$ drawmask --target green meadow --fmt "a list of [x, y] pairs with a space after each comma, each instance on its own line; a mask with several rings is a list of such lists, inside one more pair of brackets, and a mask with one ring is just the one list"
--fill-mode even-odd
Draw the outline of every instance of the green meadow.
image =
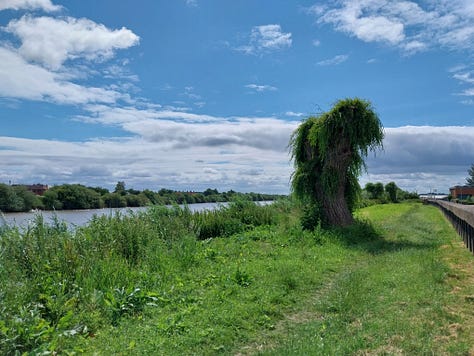
[[357, 211], [357, 223], [349, 228], [302, 230], [299, 221], [301, 211], [297, 204], [286, 199], [267, 206], [258, 206], [251, 202], [238, 201], [216, 211], [192, 213], [188, 209], [153, 207], [146, 212], [128, 215], [95, 218], [87, 226], [71, 231], [61, 221], [45, 222], [40, 216], [29, 229], [3, 228], [0, 233], [0, 353], [7, 355], [28, 354], [149, 355], [325, 355], [442, 354], [465, 355], [474, 352], [474, 258], [464, 247], [453, 229], [437, 208], [416, 202], [376, 205]]

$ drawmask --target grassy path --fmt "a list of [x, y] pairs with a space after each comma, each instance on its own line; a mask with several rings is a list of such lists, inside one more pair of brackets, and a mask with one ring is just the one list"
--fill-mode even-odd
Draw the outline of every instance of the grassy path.
[[270, 335], [269, 344], [244, 350], [246, 354], [281, 355], [344, 355], [348, 354], [365, 355], [447, 354], [460, 355], [474, 354], [474, 310], [474, 259], [462, 245], [452, 229], [437, 209], [417, 204], [375, 206], [364, 210], [359, 215], [372, 221], [378, 234], [384, 238], [345, 246], [356, 251], [356, 255], [322, 287], [313, 296], [302, 310], [286, 318], [279, 327], [277, 335]]

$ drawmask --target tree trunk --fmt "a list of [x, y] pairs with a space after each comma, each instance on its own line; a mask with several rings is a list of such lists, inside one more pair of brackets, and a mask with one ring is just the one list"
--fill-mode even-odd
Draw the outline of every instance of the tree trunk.
[[322, 199], [324, 212], [328, 224], [332, 226], [339, 226], [343, 227], [348, 226], [353, 224], [354, 220], [352, 215], [348, 207], [344, 194], [344, 187], [342, 187], [342, 193], [338, 192], [335, 196], [331, 197], [326, 197]]
[[328, 158], [325, 163], [326, 170], [334, 173], [334, 177], [332, 177], [337, 185], [335, 192], [331, 195], [326, 191], [324, 195], [320, 197], [322, 202], [325, 216], [327, 223], [333, 226], [339, 226], [343, 227], [348, 226], [354, 223], [353, 217], [347, 203], [345, 192], [346, 184], [347, 184], [346, 173], [352, 158], [350, 146], [348, 141], [341, 139], [338, 144], [332, 147], [328, 153]]

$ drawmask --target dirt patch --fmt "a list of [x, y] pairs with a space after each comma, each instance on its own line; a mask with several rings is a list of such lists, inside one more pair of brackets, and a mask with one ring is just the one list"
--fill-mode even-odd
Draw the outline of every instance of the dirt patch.
[[387, 346], [383, 346], [376, 348], [378, 349], [370, 350], [362, 350], [356, 353], [355, 355], [359, 356], [388, 355], [392, 355], [396, 356], [401, 355], [405, 355], [404, 351], [398, 348], [391, 345], [385, 345]]

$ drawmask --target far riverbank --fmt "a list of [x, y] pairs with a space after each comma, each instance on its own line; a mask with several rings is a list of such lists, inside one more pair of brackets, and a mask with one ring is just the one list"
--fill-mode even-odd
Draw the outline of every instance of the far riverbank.
[[[11, 226], [17, 226], [21, 228], [25, 228], [35, 220], [36, 216], [41, 215], [46, 223], [52, 222], [56, 218], [60, 221], [64, 221], [69, 227], [84, 226], [91, 220], [93, 216], [97, 216], [121, 214], [126, 214], [133, 212], [145, 211], [150, 207], [129, 207], [127, 208], [108, 208], [98, 209], [76, 210], [44, 211], [36, 211], [16, 213], [1, 213], [0, 218], [0, 226], [6, 225]], [[213, 210], [222, 206], [227, 206], [227, 202], [221, 203], [202, 203], [188, 204], [187, 207], [192, 211]], [[272, 201], [262, 201], [254, 203], [261, 205], [272, 203]], [[180, 207], [184, 207], [186, 205], [179, 205]], [[167, 207], [171, 207], [171, 205], [166, 205]]]

